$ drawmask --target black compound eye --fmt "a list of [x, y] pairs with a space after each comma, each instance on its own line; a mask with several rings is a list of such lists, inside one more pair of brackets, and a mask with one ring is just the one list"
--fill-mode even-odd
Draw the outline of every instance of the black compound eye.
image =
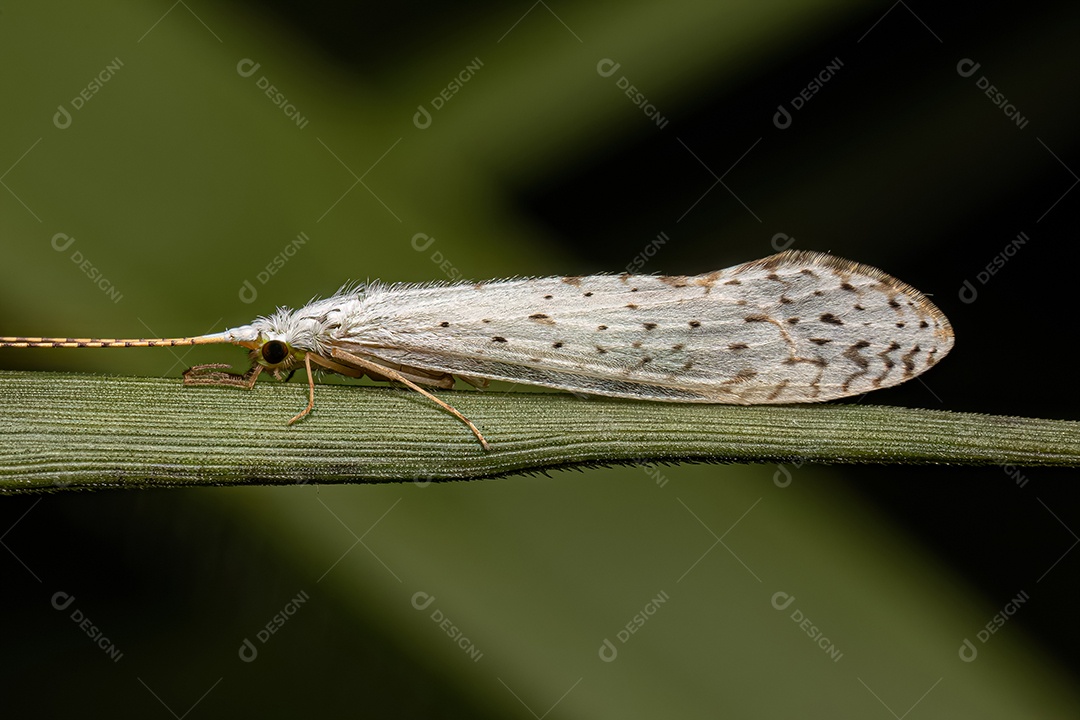
[[260, 351], [263, 359], [268, 363], [272, 365], [276, 365], [281, 363], [287, 359], [289, 355], [289, 347], [285, 342], [278, 340], [271, 340], [266, 342], [261, 346]]

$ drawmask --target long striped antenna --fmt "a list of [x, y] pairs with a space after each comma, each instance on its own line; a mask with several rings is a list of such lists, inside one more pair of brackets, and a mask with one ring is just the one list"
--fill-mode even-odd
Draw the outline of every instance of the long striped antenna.
[[0, 347], [23, 348], [99, 348], [126, 347], [165, 347], [210, 344], [230, 344], [250, 343], [257, 339], [258, 333], [248, 325], [222, 332], [204, 335], [178, 338], [131, 338], [127, 339], [105, 338], [22, 337], [18, 336], [0, 336]]

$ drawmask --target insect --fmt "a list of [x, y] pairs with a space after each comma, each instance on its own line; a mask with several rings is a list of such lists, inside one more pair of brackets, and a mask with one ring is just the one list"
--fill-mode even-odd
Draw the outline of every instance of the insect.
[[359, 285], [294, 310], [286, 308], [224, 332], [183, 338], [131, 339], [0, 337], [0, 347], [142, 347], [231, 343], [249, 349], [252, 367], [242, 375], [223, 370], [228, 365], [199, 365], [184, 372], [184, 384], [251, 387], [264, 370], [280, 381], [302, 365], [308, 374], [308, 404], [289, 423], [302, 419], [314, 409], [314, 370], [401, 383], [425, 396], [468, 426], [485, 450], [490, 447], [480, 430], [462, 413], [423, 387], [451, 388], [459, 378], [481, 388], [494, 379], [598, 395], [667, 402], [750, 404], [818, 402], [850, 396], [908, 381], [940, 361], [952, 348], [954, 333], [945, 315], [919, 291], [875, 268], [817, 252], [789, 251], [723, 270], [692, 276], [618, 274], [445, 283]]

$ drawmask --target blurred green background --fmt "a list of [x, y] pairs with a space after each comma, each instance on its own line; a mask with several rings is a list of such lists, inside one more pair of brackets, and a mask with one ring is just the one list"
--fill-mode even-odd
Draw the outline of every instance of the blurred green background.
[[[0, 15], [0, 301], [0, 335], [169, 336], [212, 332], [367, 278], [415, 281], [623, 271], [694, 273], [726, 267], [789, 247], [827, 251], [878, 266], [929, 293], [955, 324], [956, 350], [921, 381], [874, 394], [868, 402], [1021, 415], [1076, 417], [1069, 315], [1075, 289], [1077, 110], [1079, 8], [1069, 5], [798, 2], [499, 4], [495, 5], [136, 2], [7, 4]], [[1076, 717], [1079, 638], [1074, 616], [1079, 521], [1075, 472], [1005, 468], [825, 468], [792, 466], [620, 467], [473, 483], [153, 491], [1, 499], [3, 707], [12, 716], [86, 713], [137, 716], [686, 717], [745, 716]], [[233, 347], [189, 350], [2, 351], [0, 367], [175, 376], [197, 362], [244, 362]]]

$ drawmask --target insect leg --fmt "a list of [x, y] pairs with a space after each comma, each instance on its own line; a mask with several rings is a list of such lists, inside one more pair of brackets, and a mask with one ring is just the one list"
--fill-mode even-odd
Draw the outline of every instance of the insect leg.
[[263, 368], [261, 364], [255, 363], [247, 372], [242, 375], [230, 372], [222, 372], [217, 369], [232, 367], [228, 364], [215, 363], [194, 366], [183, 373], [183, 381], [184, 385], [194, 386], [198, 385], [238, 387], [251, 390]]
[[309, 414], [313, 408], [314, 398], [314, 390], [313, 373], [311, 369], [311, 363], [310, 359], [313, 354], [309, 352], [305, 354], [305, 366], [307, 374], [309, 387], [309, 401], [304, 410], [289, 420], [287, 424], [291, 425]]
[[[453, 415], [467, 426], [477, 438], [484, 450], [490, 450], [490, 445], [475, 425], [458, 410], [424, 389], [397, 371], [337, 348], [333, 348], [329, 351], [331, 356], [343, 365], [361, 369], [365, 372], [372, 372], [376, 374], [401, 383], [426, 397]], [[313, 358], [317, 363], [323, 364], [324, 359], [317, 356]], [[326, 363], [327, 367], [334, 369], [333, 365]]]

